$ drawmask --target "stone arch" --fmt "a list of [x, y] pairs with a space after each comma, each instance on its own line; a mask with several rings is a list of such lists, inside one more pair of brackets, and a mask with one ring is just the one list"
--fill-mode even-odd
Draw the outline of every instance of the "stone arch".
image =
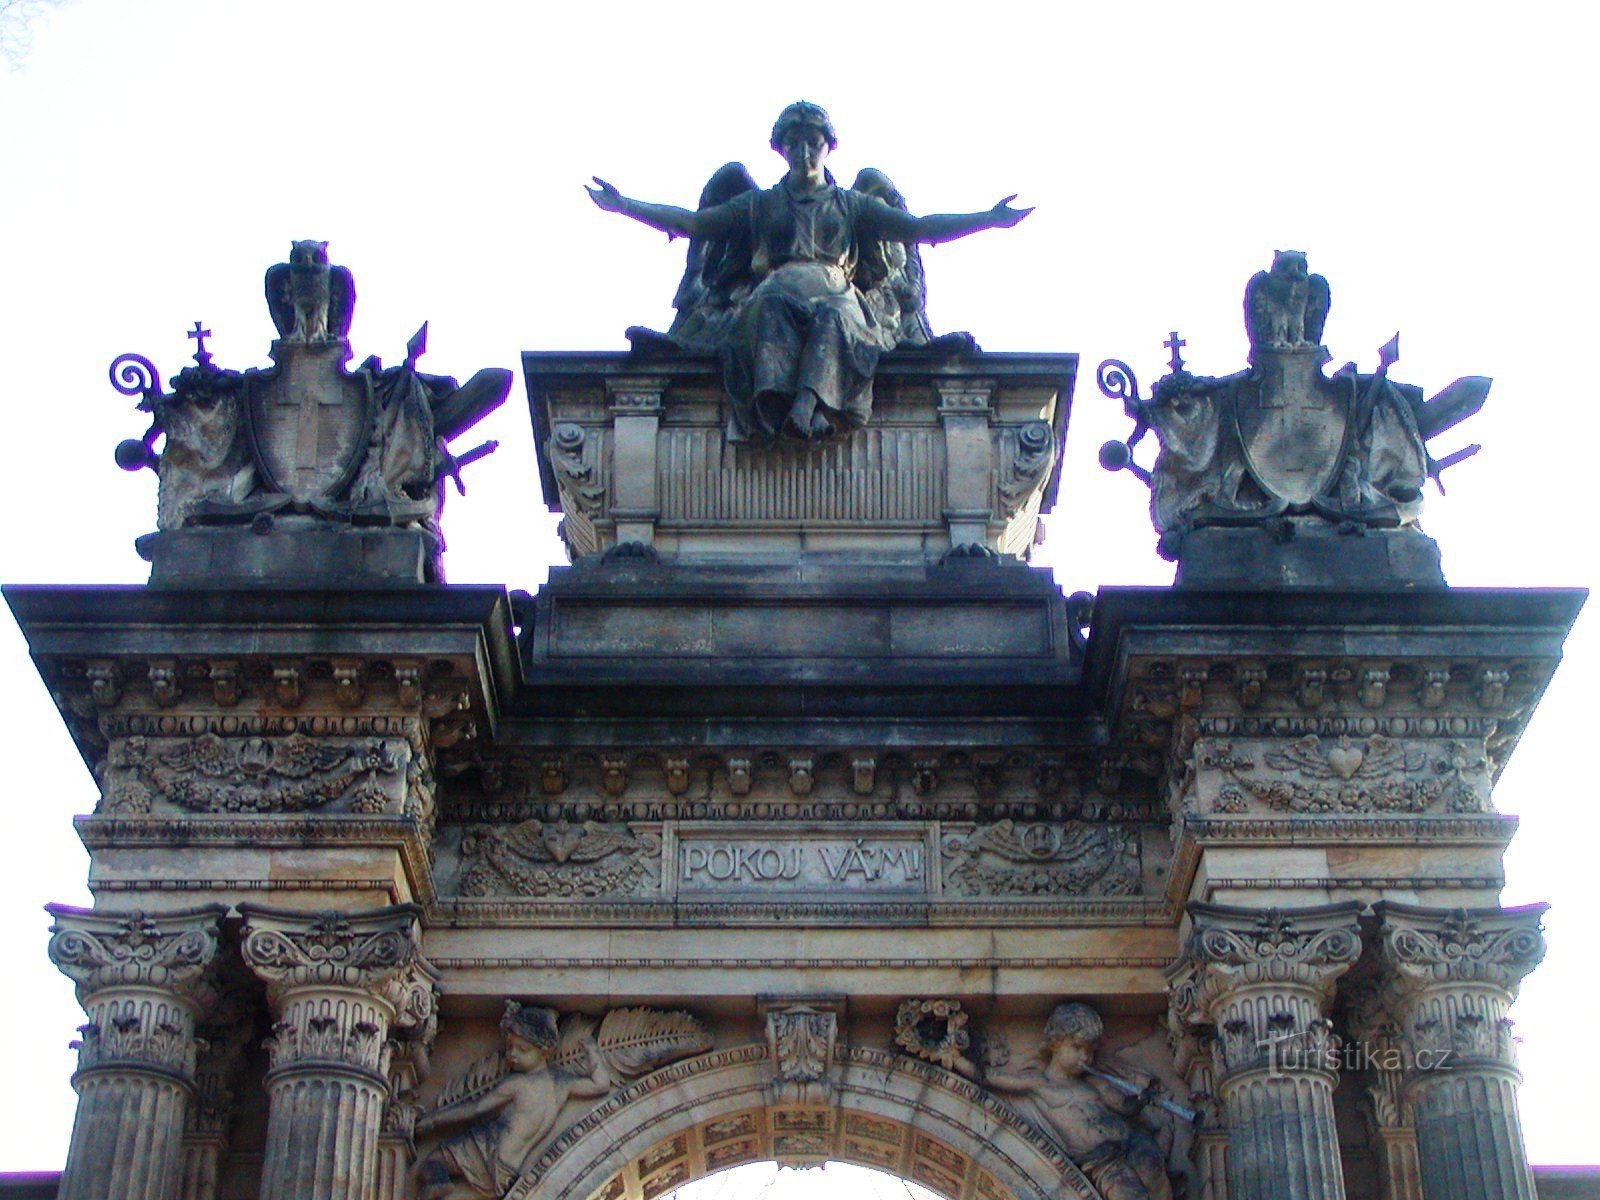
[[1097, 1189], [1058, 1148], [986, 1091], [942, 1068], [876, 1049], [848, 1046], [837, 1049], [827, 1106], [794, 1106], [773, 1099], [770, 1059], [765, 1045], [752, 1043], [671, 1065], [616, 1093], [562, 1134], [524, 1169], [505, 1197], [513, 1200], [654, 1200], [676, 1186], [747, 1161], [806, 1163], [834, 1159], [883, 1170], [917, 1182], [952, 1200], [1103, 1200]]

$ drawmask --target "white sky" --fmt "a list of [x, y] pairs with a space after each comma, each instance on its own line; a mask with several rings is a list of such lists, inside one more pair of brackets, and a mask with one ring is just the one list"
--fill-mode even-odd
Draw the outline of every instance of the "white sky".
[[[1094, 449], [1129, 425], [1091, 382], [1100, 358], [1128, 358], [1147, 387], [1164, 362], [1167, 331], [1181, 329], [1192, 370], [1220, 375], [1243, 366], [1242, 286], [1280, 248], [1303, 248], [1332, 285], [1329, 348], [1370, 370], [1379, 344], [1401, 329], [1399, 379], [1435, 390], [1463, 373], [1496, 377], [1486, 412], [1440, 441], [1485, 444], [1425, 514], [1454, 585], [1511, 587], [1592, 585], [1600, 575], [1592, 508], [1596, 246], [1594, 5], [1021, 3], [1006, 6], [671, 4], [562, 5], [77, 0], [42, 23], [22, 69], [0, 76], [0, 226], [10, 238], [0, 275], [0, 363], [9, 401], [13, 517], [0, 553], [0, 577], [12, 582], [141, 582], [132, 539], [154, 527], [154, 476], [118, 472], [110, 451], [145, 422], [105, 380], [113, 356], [137, 349], [171, 376], [189, 357], [184, 331], [203, 318], [221, 366], [264, 365], [271, 332], [260, 278], [297, 238], [322, 238], [358, 282], [354, 351], [396, 361], [421, 319], [432, 320], [427, 369], [464, 376], [488, 364], [515, 367], [521, 349], [621, 349], [627, 324], [667, 324], [683, 246], [590, 206], [579, 184], [597, 172], [639, 198], [690, 203], [716, 165], [742, 158], [765, 184], [781, 170], [765, 139], [781, 105], [802, 96], [828, 105], [840, 132], [836, 175], [870, 164], [890, 172], [917, 212], [977, 210], [1012, 191], [1039, 210], [1021, 227], [926, 251], [935, 326], [971, 329], [988, 350], [1079, 351], [1084, 360], [1061, 495], [1043, 560], [1067, 589], [1171, 580], [1154, 550], [1141, 486], [1094, 466]], [[1508, 860], [1507, 903], [1550, 900], [1549, 954], [1520, 1001], [1526, 1133], [1534, 1162], [1598, 1161], [1588, 1094], [1600, 1062], [1592, 1031], [1600, 826], [1584, 701], [1600, 658], [1591, 612], [1498, 790], [1497, 805], [1524, 820]], [[86, 903], [86, 859], [69, 822], [96, 794], [8, 621], [0, 622], [10, 869], [0, 877], [0, 1028], [11, 1032], [12, 1113], [0, 1125], [0, 1170], [59, 1167], [71, 1123], [69, 1039], [82, 1016], [45, 957], [45, 900]], [[451, 579], [534, 588], [560, 552], [540, 499], [522, 385], [480, 432], [503, 443], [446, 513]]]

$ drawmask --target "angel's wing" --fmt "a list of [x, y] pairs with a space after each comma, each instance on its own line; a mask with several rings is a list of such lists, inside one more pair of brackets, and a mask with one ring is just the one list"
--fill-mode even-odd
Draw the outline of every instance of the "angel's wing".
[[[751, 261], [754, 245], [748, 228], [726, 237], [691, 239], [684, 274], [673, 300], [676, 315], [667, 335], [675, 342], [690, 349], [717, 349], [725, 321], [717, 319], [726, 314], [733, 291], [750, 282]], [[701, 191], [698, 210], [721, 205], [748, 191], [758, 190], [758, 185], [742, 163], [730, 162], [717, 170]]]
[[1326, 278], [1318, 274], [1311, 274], [1308, 280], [1308, 298], [1303, 327], [1304, 338], [1308, 341], [1320, 345], [1331, 302], [1330, 288]]
[[586, 821], [581, 828], [580, 838], [568, 855], [569, 861], [580, 863], [597, 861], [633, 844], [633, 839], [605, 828], [594, 821]]
[[543, 834], [544, 827], [543, 822], [533, 819], [521, 823], [506, 830], [500, 836], [511, 849], [524, 858], [537, 862], [552, 861], [553, 857], [546, 845]]
[[346, 267], [334, 265], [330, 267], [330, 296], [327, 326], [329, 335], [341, 338], [348, 337], [356, 296], [352, 273]]
[[1271, 340], [1270, 306], [1270, 277], [1268, 272], [1263, 270], [1252, 276], [1247, 285], [1244, 298], [1244, 312], [1246, 328], [1252, 345], [1264, 344]]
[[268, 268], [265, 277], [265, 295], [271, 317], [280, 337], [288, 337], [294, 332], [295, 318], [290, 288], [290, 267], [288, 263], [280, 263]]
[[[926, 346], [934, 339], [925, 315], [926, 289], [925, 275], [918, 245], [878, 240], [862, 246], [856, 270], [856, 285], [877, 312], [895, 323], [892, 347]], [[863, 168], [854, 180], [851, 190], [873, 196], [902, 211], [909, 211], [905, 199], [886, 174], [874, 168]]]

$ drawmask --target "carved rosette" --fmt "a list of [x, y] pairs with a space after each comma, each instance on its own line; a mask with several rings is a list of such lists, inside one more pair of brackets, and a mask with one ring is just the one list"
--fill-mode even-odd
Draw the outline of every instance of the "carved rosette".
[[430, 1035], [435, 1016], [434, 974], [420, 956], [420, 907], [407, 904], [360, 914], [290, 912], [246, 905], [242, 950], [245, 963], [266, 983], [275, 1023], [268, 1042], [270, 1107], [263, 1179], [263, 1200], [350, 1200], [375, 1194], [379, 1139], [389, 1098], [395, 1034]]
[[1360, 904], [1351, 903], [1293, 910], [1257, 910], [1193, 903], [1189, 909], [1193, 926], [1182, 960], [1169, 972], [1171, 1005], [1177, 1026], [1211, 1025], [1213, 1064], [1228, 1134], [1228, 1180], [1230, 1200], [1339, 1200], [1344, 1194], [1332, 1095], [1336, 1079], [1335, 1046], [1327, 1016], [1337, 979], [1356, 961], [1362, 947], [1357, 924]]
[[1523, 978], [1541, 961], [1546, 947], [1539, 923], [1546, 906], [1441, 910], [1384, 902], [1374, 906], [1379, 919], [1378, 953], [1384, 971], [1385, 1001], [1395, 1016], [1404, 1063], [1404, 1096], [1414, 1109], [1424, 1194], [1487, 1200], [1492, 1196], [1531, 1200], [1535, 1194], [1522, 1137], [1514, 1089], [1520, 1080], [1508, 1011]]
[[219, 905], [152, 916], [139, 912], [108, 914], [53, 904], [48, 908], [55, 920], [48, 952], [55, 965], [73, 980], [88, 1018], [83, 1028], [74, 1085], [79, 1093], [79, 1106], [59, 1194], [69, 1200], [100, 1200], [112, 1194], [144, 1200], [165, 1200], [174, 1194], [180, 1170], [183, 1136], [194, 1089], [197, 1015], [211, 1000], [219, 921], [227, 909]]

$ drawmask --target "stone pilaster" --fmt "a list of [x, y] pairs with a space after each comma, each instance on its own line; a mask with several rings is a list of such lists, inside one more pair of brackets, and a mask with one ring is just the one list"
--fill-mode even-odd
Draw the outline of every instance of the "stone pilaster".
[[1189, 1154], [1191, 1173], [1189, 1195], [1195, 1200], [1229, 1200], [1226, 1173], [1227, 1130], [1224, 1124], [1215, 1079], [1215, 1064], [1211, 1047], [1212, 1033], [1197, 1029], [1169, 1011], [1169, 1035], [1174, 1049], [1174, 1063], [1188, 1087], [1188, 1102], [1196, 1111]]
[[1365, 1072], [1365, 1102], [1361, 1110], [1367, 1127], [1368, 1143], [1379, 1175], [1380, 1193], [1376, 1200], [1423, 1200], [1414, 1113], [1404, 1087], [1404, 1052], [1399, 1025], [1387, 1003], [1389, 998], [1379, 979], [1369, 972], [1358, 984], [1346, 990], [1344, 1005], [1346, 1022], [1356, 1045], [1350, 1062]]
[[1439, 910], [1385, 902], [1374, 906], [1379, 918], [1378, 948], [1390, 1007], [1397, 1021], [1404, 1057], [1404, 1095], [1414, 1113], [1423, 1200], [1535, 1200], [1536, 1193], [1526, 1157], [1516, 1100], [1517, 1072], [1508, 1011], [1522, 979], [1541, 960], [1545, 947], [1539, 923], [1545, 907]]
[[267, 1043], [269, 1115], [261, 1191], [262, 1200], [367, 1200], [376, 1194], [378, 1157], [384, 1110], [390, 1098], [392, 1039], [399, 1030], [432, 1019], [434, 1004], [433, 974], [420, 957], [419, 907], [404, 905], [357, 914], [299, 913], [240, 905], [246, 922], [242, 944], [245, 963], [266, 982], [275, 1024]]
[[78, 1068], [72, 1080], [80, 1098], [59, 1195], [64, 1200], [168, 1200], [177, 1193], [188, 1112], [194, 1093], [197, 1016], [207, 1003], [220, 919], [227, 909], [220, 905], [150, 916], [140, 913], [106, 914], [53, 904], [48, 909], [55, 921], [48, 952], [53, 963], [74, 981], [88, 1020], [82, 1028]]
[[985, 547], [989, 523], [993, 517], [991, 426], [994, 383], [986, 380], [940, 381], [938, 385], [940, 421], [944, 432], [947, 479], [945, 520], [952, 550], [965, 546]]
[[1192, 928], [1182, 960], [1170, 972], [1172, 1005], [1180, 1022], [1214, 1027], [1213, 1067], [1227, 1135], [1227, 1194], [1230, 1200], [1342, 1200], [1345, 1195], [1333, 1106], [1336, 1067], [1327, 1017], [1336, 980], [1360, 955], [1357, 903], [1290, 910], [1255, 910], [1191, 903]]

